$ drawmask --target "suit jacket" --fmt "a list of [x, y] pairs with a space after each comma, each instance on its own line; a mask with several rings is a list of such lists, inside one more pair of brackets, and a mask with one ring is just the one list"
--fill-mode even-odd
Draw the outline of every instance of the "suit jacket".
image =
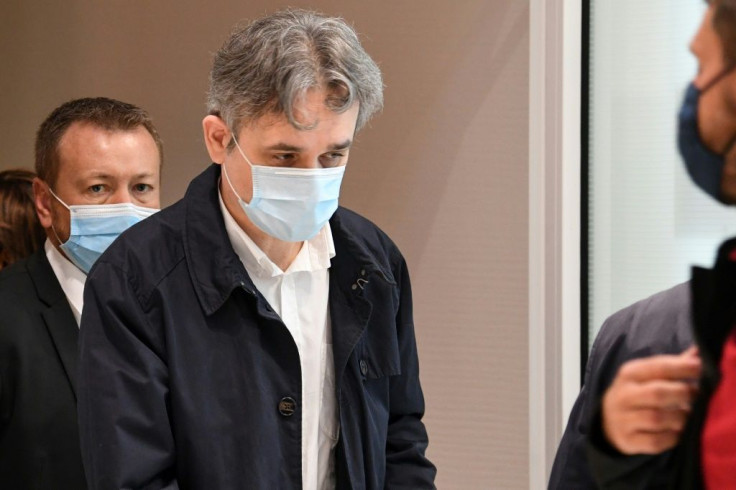
[[86, 489], [80, 451], [76, 407], [75, 374], [76, 370], [78, 327], [66, 297], [47, 259], [43, 247], [34, 254], [0, 272], [0, 488], [17, 490], [32, 489]]

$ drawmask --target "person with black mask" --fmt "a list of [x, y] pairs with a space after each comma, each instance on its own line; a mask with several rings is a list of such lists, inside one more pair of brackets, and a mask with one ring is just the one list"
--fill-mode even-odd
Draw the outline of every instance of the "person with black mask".
[[[713, 270], [695, 268], [690, 281], [641, 301], [611, 316], [604, 324], [593, 346], [586, 370], [585, 383], [572, 412], [556, 458], [549, 484], [550, 489], [625, 488], [736, 488], [736, 479], [728, 475], [736, 462], [735, 439], [726, 429], [736, 425], [736, 418], [725, 409], [734, 398], [726, 388], [736, 387], [729, 379], [729, 337], [736, 318], [736, 302], [730, 296], [736, 281], [736, 238], [722, 244]], [[709, 5], [700, 27], [691, 44], [691, 49], [699, 63], [698, 74], [687, 89], [678, 118], [678, 147], [689, 174], [698, 187], [723, 204], [736, 204], [736, 108], [736, 0], [712, 0]]]

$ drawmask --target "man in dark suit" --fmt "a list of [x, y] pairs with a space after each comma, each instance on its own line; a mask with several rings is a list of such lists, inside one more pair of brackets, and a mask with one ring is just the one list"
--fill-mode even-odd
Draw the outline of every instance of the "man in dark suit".
[[89, 268], [120, 232], [158, 209], [162, 148], [159, 136], [146, 112], [130, 104], [106, 98], [72, 100], [55, 109], [39, 128], [36, 141], [36, 171], [38, 176], [33, 185], [36, 210], [47, 237], [45, 245], [34, 254], [0, 272], [0, 435], [0, 489], [86, 489], [80, 452], [76, 408], [76, 370], [78, 329], [82, 307], [82, 292]]

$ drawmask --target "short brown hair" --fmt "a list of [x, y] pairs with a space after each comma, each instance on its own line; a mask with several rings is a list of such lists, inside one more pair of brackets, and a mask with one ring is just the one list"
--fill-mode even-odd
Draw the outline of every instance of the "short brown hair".
[[19, 169], [12, 169], [0, 172], [0, 269], [30, 255], [41, 246], [45, 238], [45, 233], [39, 222], [35, 209], [33, 196], [32, 185], [35, 174], [29, 170]]
[[133, 130], [140, 126], [144, 127], [152, 136], [157, 146], [161, 163], [163, 163], [163, 147], [161, 139], [148, 113], [135, 105], [104, 97], [74, 99], [65, 103], [57, 108], [46, 118], [37, 131], [35, 146], [35, 167], [38, 177], [53, 186], [58, 176], [59, 160], [58, 146], [67, 129], [75, 122], [83, 122], [111, 131], [122, 131]]

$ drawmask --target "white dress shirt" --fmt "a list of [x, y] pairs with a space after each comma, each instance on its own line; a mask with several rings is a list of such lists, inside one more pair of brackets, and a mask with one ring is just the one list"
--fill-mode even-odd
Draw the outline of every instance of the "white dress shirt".
[[51, 242], [47, 239], [44, 244], [45, 253], [54, 273], [57, 278], [68, 301], [78, 326], [79, 326], [83, 304], [83, 298], [84, 286], [87, 276], [51, 244]]
[[286, 271], [281, 271], [238, 225], [225, 206], [220, 195], [220, 207], [231, 244], [257, 288], [284, 323], [291, 334], [298, 348], [302, 375], [302, 477], [304, 490], [335, 489], [334, 464], [334, 448], [337, 442], [339, 425], [337, 418], [331, 327], [328, 304], [330, 259], [336, 255], [329, 223], [325, 225], [315, 237], [304, 242], [298, 254]]

